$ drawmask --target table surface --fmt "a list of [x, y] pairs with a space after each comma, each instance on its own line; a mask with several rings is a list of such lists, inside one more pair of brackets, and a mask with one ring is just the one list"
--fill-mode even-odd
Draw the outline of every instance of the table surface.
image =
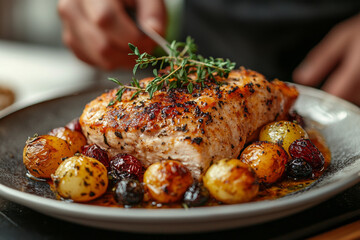
[[151, 234], [141, 234], [104, 230], [78, 225], [53, 218], [34, 211], [30, 209], [4, 199], [0, 198], [0, 239], [60, 239], [81, 237], [83, 239], [87, 237], [94, 238], [100, 237], [104, 239], [115, 237], [119, 239], [180, 239], [221, 239], [225, 236], [241, 237], [243, 239], [299, 239], [312, 236], [360, 219], [360, 182], [354, 186], [326, 201], [314, 207], [288, 217], [265, 223], [242, 228], [239, 228], [223, 231], [184, 235], [178, 234], [171, 235]]

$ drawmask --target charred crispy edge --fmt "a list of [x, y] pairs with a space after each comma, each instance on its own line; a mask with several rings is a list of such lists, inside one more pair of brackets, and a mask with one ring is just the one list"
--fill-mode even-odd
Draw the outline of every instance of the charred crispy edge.
[[291, 108], [294, 104], [299, 95], [299, 93], [295, 86], [291, 86], [286, 83], [276, 79], [271, 83], [284, 95], [282, 96], [286, 97], [286, 99], [284, 109], [284, 114], [287, 114]]
[[[222, 92], [219, 86], [212, 85], [211, 88], [206, 88], [202, 90], [197, 90], [192, 94], [187, 93], [186, 90], [180, 89], [169, 92], [161, 91], [155, 94], [153, 100], [145, 106], [144, 102], [136, 100], [128, 101], [126, 97], [124, 101], [111, 106], [106, 106], [106, 102], [111, 100], [115, 96], [117, 89], [112, 90], [99, 96], [95, 101], [102, 102], [103, 107], [108, 108], [107, 114], [101, 117], [100, 121], [105, 117], [108, 124], [107, 128], [112, 128], [115, 132], [138, 130], [144, 131], [149, 130], [160, 129], [157, 123], [166, 118], [175, 118], [188, 113], [192, 113], [196, 119], [200, 118], [204, 119], [208, 124], [211, 120], [211, 115], [207, 113], [210, 108], [215, 107], [210, 104], [206, 106], [200, 106], [193, 101], [193, 98], [198, 97], [204, 94], [213, 98], [219, 103], [219, 107], [221, 107], [220, 103], [224, 102], [220, 99], [227, 95], [231, 95], [231, 98], [237, 98], [242, 99], [244, 96], [253, 94], [257, 87], [251, 81], [242, 88], [235, 87]], [[270, 83], [260, 74], [254, 71], [242, 68], [231, 72], [229, 78], [239, 78], [243, 77], [248, 78], [256, 78], [266, 82], [266, 88], [270, 93], [274, 88], [282, 93], [284, 99], [284, 105], [282, 110], [279, 114], [276, 119], [283, 119], [294, 103], [298, 95], [296, 88], [278, 80], [275, 80]], [[146, 78], [140, 81], [142, 85], [152, 80], [152, 78]], [[91, 102], [86, 107], [84, 111], [88, 108], [94, 107]], [[131, 95], [131, 91], [127, 91], [124, 95]], [[102, 127], [101, 132], [106, 132], [106, 128]], [[90, 127], [100, 127], [93, 123]], [[80, 117], [81, 125], [85, 124]], [[154, 124], [147, 124], [152, 121]], [[151, 129], [146, 129], [149, 125]], [[245, 105], [244, 111], [247, 110]], [[123, 111], [126, 109], [131, 111]], [[271, 89], [269, 86], [271, 83]]]

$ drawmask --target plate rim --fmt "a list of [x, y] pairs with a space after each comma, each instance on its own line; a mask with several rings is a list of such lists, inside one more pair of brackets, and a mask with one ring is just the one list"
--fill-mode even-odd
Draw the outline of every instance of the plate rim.
[[[192, 208], [188, 210], [182, 208], [176, 209], [153, 209], [131, 208], [131, 209], [100, 206], [69, 202], [46, 198], [29, 193], [19, 191], [4, 185], [0, 183], [0, 195], [5, 198], [30, 208], [29, 203], [44, 207], [48, 207], [55, 211], [60, 211], [60, 215], [75, 214], [81, 213], [84, 216], [90, 216], [115, 219], [121, 219], [126, 218], [126, 220], [135, 219], [151, 220], [156, 218], [158, 220], [172, 220], [189, 219], [208, 217], [224, 217], [228, 218], [232, 216], [237, 217], [241, 216], [244, 217], [258, 213], [258, 214], [269, 213], [291, 207], [296, 207], [313, 201], [314, 197], [318, 197], [322, 200], [331, 197], [357, 183], [360, 179], [360, 172], [359, 172], [315, 190], [303, 192], [295, 197], [283, 198], [253, 202], [228, 205], [224, 205], [212, 207], [206, 207]], [[177, 214], [175, 217], [173, 214]]]

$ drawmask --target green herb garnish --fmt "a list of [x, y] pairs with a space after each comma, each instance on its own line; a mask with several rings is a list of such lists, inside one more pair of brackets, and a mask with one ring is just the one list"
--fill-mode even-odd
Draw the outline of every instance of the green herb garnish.
[[[115, 78], [108, 78], [112, 81], [121, 86], [120, 87], [116, 95], [115, 101], [111, 101], [108, 105], [113, 105], [117, 101], [121, 101], [122, 96], [126, 89], [136, 90], [132, 96], [131, 100], [135, 98], [140, 92], [148, 92], [150, 100], [152, 98], [154, 93], [166, 86], [168, 90], [186, 87], [189, 93], [192, 93], [195, 84], [199, 84], [202, 89], [205, 86], [204, 81], [209, 80], [221, 85], [216, 80], [215, 76], [227, 77], [230, 71], [235, 68], [235, 63], [230, 61], [229, 59], [215, 58], [211, 57], [207, 58], [195, 53], [197, 49], [193, 39], [191, 37], [187, 37], [186, 42], [179, 42], [173, 41], [168, 47], [171, 53], [167, 56], [156, 57], [144, 52], [145, 53], [140, 53], [137, 47], [130, 43], [129, 46], [132, 52], [128, 54], [137, 56], [136, 63], [133, 69], [133, 74], [135, 76], [138, 69], [145, 69], [150, 65], [154, 67], [159, 65], [159, 68], [153, 68], [154, 79], [144, 88], [141, 87], [138, 80], [134, 77], [132, 78], [131, 86], [125, 85]], [[165, 74], [159, 74], [159, 72], [169, 65], [169, 72]], [[189, 78], [188, 74], [195, 74], [196, 79]]]

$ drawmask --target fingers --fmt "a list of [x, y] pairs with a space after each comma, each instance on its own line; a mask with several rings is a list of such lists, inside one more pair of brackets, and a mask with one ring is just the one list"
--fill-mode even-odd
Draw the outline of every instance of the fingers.
[[64, 0], [59, 2], [58, 8], [59, 14], [63, 21], [63, 31], [62, 35], [63, 41], [75, 54], [78, 58], [87, 63], [94, 66], [94, 63], [89, 55], [85, 49], [85, 45], [79, 44], [82, 34], [76, 29], [81, 28], [80, 24], [83, 20], [83, 13], [80, 6], [76, 1], [73, 2], [71, 1]]
[[319, 85], [322, 81], [331, 71], [341, 59], [343, 55], [346, 50], [348, 41], [350, 37], [350, 33], [343, 28], [343, 25], [340, 25], [332, 30], [314, 49], [310, 51], [306, 58], [304, 60], [293, 73], [293, 78], [295, 82], [302, 84], [314, 86]]
[[325, 84], [323, 86], [323, 90], [352, 102], [360, 106], [360, 68], [358, 64], [360, 61], [360, 32], [357, 30], [360, 29], [360, 14], [336, 26], [308, 55], [300, 66], [293, 72], [293, 77], [296, 82], [307, 85], [315, 86], [322, 82], [327, 77]]
[[118, 51], [113, 51], [116, 49], [94, 25], [88, 23], [87, 19], [84, 14], [84, 10], [82, 5], [78, 5], [74, 4], [72, 10], [67, 10], [65, 19], [63, 20], [64, 24], [63, 37], [65, 44], [74, 52], [77, 57], [87, 63], [100, 67], [104, 69], [111, 69], [114, 67], [113, 60], [115, 59], [114, 52], [120, 52]]
[[120, 49], [128, 50], [128, 43], [131, 42], [135, 44], [140, 39], [142, 35], [140, 31], [137, 27], [135, 23], [128, 14], [122, 1], [116, 0], [104, 0], [100, 1], [96, 0], [88, 0], [87, 4], [84, 5], [86, 15], [92, 25], [96, 26], [97, 29], [111, 41], [115, 43]]
[[360, 58], [360, 33], [349, 43], [349, 47], [340, 66], [331, 74], [326, 82], [322, 89], [332, 94], [345, 99], [354, 103], [360, 106], [360, 70], [359, 66]]
[[[107, 69], [113, 69], [119, 67], [131, 67], [134, 63], [134, 58], [128, 56], [129, 50], [128, 43], [130, 42], [139, 47], [140, 51], [144, 51], [151, 52], [155, 45], [152, 41], [142, 34], [131, 17], [127, 13], [127, 7], [138, 7], [141, 12], [142, 19], [157, 19], [155, 15], [158, 14], [159, 10], [164, 11], [158, 19], [162, 19], [165, 15], [162, 1], [158, 0], [150, 1], [139, 1], [139, 4], [134, 0], [60, 0], [58, 9], [63, 22], [63, 39], [65, 43], [76, 55], [80, 59], [92, 65]], [[156, 31], [164, 31], [162, 25]], [[152, 5], [159, 6], [159, 9], [155, 9]], [[142, 6], [144, 3], [147, 7]]]
[[[154, 0], [150, 1], [146, 0], [136, 0], [136, 20], [137, 24], [141, 26], [141, 27], [150, 28], [157, 32], [163, 36], [165, 35], [167, 18], [166, 13], [165, 5], [163, 0]], [[137, 45], [141, 51], [151, 53], [153, 49], [158, 45], [143, 33], [142, 34], [142, 41], [138, 42]]]
[[90, 55], [89, 57], [81, 46], [76, 44], [77, 40], [75, 39], [79, 38], [74, 36], [76, 36], [76, 32], [74, 32], [68, 24], [64, 22], [64, 26], [63, 35], [62, 37], [65, 44], [65, 45], [69, 47], [79, 59], [91, 65], [95, 65], [95, 63], [91, 60]]
[[164, 2], [161, 0], [155, 0], [151, 1], [145, 0], [137, 0], [137, 19], [140, 25], [143, 26], [151, 28], [157, 32], [161, 35], [165, 35], [167, 17]]

